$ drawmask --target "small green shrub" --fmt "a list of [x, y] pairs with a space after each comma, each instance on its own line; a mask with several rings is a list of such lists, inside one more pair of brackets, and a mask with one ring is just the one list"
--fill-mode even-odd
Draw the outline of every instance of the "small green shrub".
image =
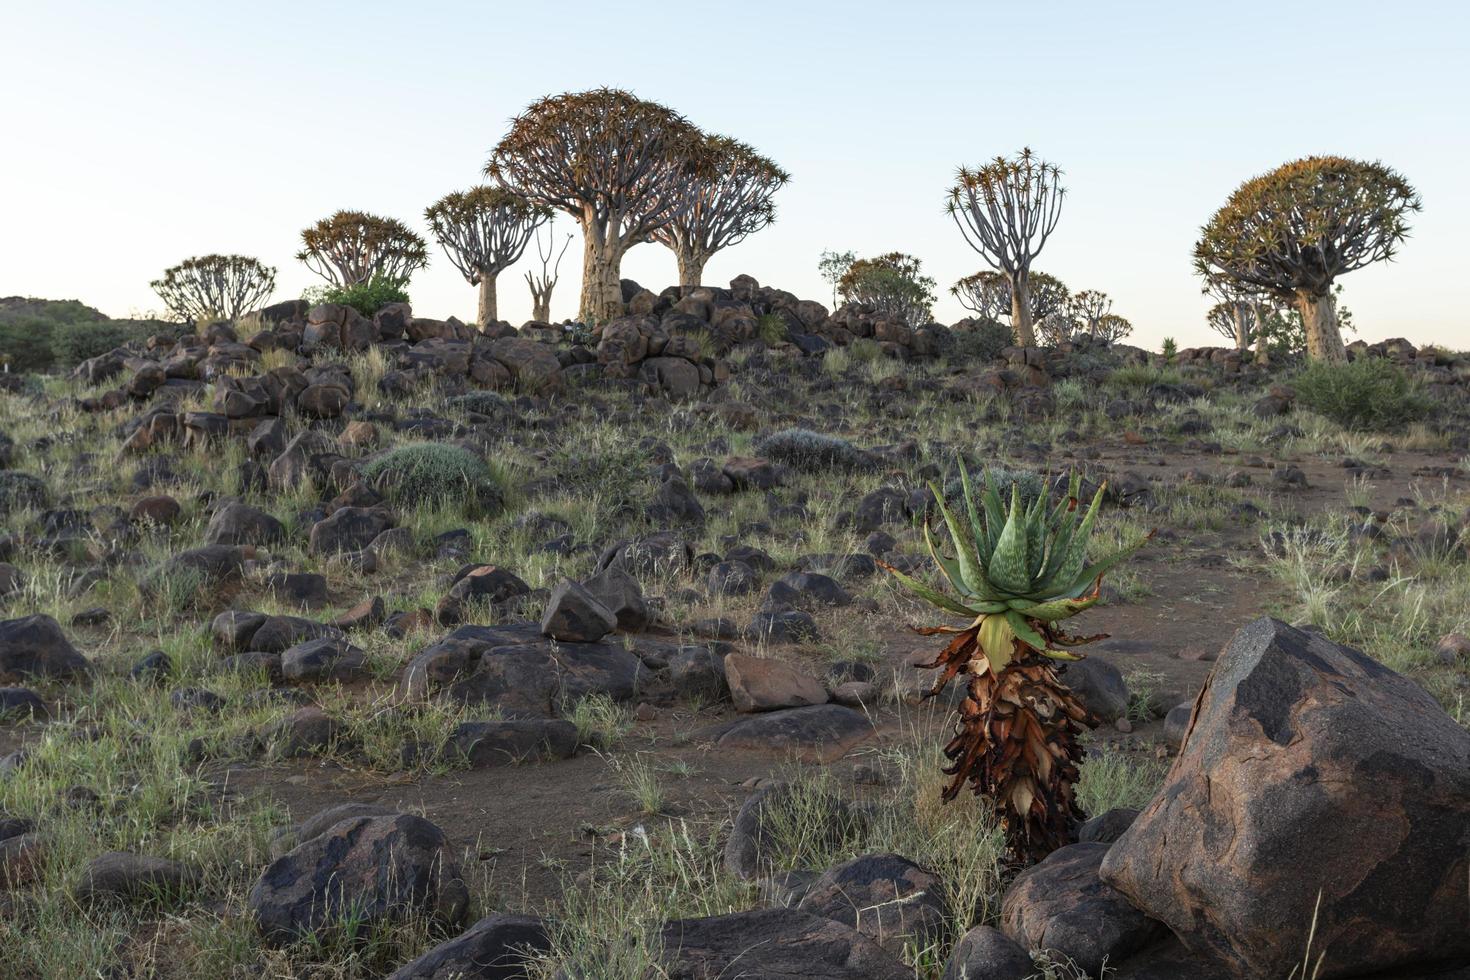
[[96, 323], [80, 323], [60, 324], [54, 329], [52, 343], [55, 363], [59, 366], [70, 367], [131, 343], [141, 343], [154, 334], [177, 329], [179, 325], [172, 325], [159, 321], [123, 321], [112, 320]]
[[959, 361], [979, 363], [988, 363], [997, 359], [1005, 348], [1014, 345], [1014, 335], [1010, 326], [996, 321], [989, 321], [968, 330], [957, 330], [953, 332], [953, 356]]
[[[1023, 505], [1028, 506], [1036, 500], [1047, 486], [1047, 480], [1040, 474], [1027, 470], [1012, 469], [998, 464], [987, 467], [970, 467], [969, 472], [972, 489], [977, 491], [986, 485], [987, 476], [1004, 503], [1009, 506], [1013, 486], [1019, 486]], [[946, 481], [944, 489], [947, 504], [963, 513], [963, 484], [958, 474]]]
[[313, 304], [325, 303], [350, 306], [366, 317], [370, 317], [386, 306], [395, 303], [408, 303], [410, 298], [400, 283], [380, 278], [375, 278], [367, 282], [344, 287], [330, 287], [312, 288], [303, 292], [302, 298]]
[[871, 338], [859, 338], [854, 340], [846, 349], [852, 362], [858, 364], [864, 364], [874, 361], [883, 356], [882, 348], [877, 341]]
[[416, 443], [392, 449], [370, 460], [362, 470], [370, 484], [396, 503], [411, 505], [426, 504], [431, 506], [459, 502], [466, 513], [482, 516], [494, 516], [503, 508], [505, 497], [503, 481], [485, 461], [470, 451], [456, 445], [433, 443]]
[[28, 316], [13, 320], [0, 322], [0, 363], [8, 364], [10, 372], [40, 372], [50, 368], [54, 360], [53, 341], [57, 323], [42, 316]]
[[450, 397], [447, 401], [449, 407], [465, 412], [488, 416], [496, 415], [509, 409], [511, 403], [501, 395], [488, 391], [474, 391]]
[[1134, 364], [1121, 367], [1112, 372], [1106, 379], [1105, 384], [1110, 388], [1126, 394], [1134, 394], [1141, 393], [1157, 385], [1179, 385], [1184, 383], [1184, 377], [1177, 369], [1170, 367], [1159, 367], [1150, 365]]
[[1293, 385], [1303, 406], [1347, 428], [1375, 430], [1390, 429], [1423, 417], [1432, 405], [1405, 373], [1394, 364], [1381, 358], [1361, 357], [1345, 363], [1320, 362], [1311, 364], [1294, 379]]
[[759, 435], [754, 441], [754, 449], [761, 456], [805, 472], [818, 472], [831, 470], [860, 471], [874, 469], [874, 460], [869, 454], [842, 438], [818, 433], [805, 429], [793, 428]]

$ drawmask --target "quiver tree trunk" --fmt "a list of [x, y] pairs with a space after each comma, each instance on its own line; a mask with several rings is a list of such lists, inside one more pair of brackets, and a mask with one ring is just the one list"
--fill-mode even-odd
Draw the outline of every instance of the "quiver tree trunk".
[[478, 316], [478, 326], [482, 330], [498, 319], [497, 310], [496, 274], [481, 272], [479, 287]]
[[1033, 347], [1036, 343], [1031, 310], [1029, 287], [1027, 280], [1013, 275], [1011, 279], [1011, 318], [1015, 334], [1016, 343], [1023, 347]]
[[622, 315], [624, 311], [620, 279], [620, 266], [621, 252], [612, 246], [597, 242], [588, 234], [584, 250], [583, 280], [581, 289], [580, 318], [585, 322], [605, 322]]
[[1335, 311], [1335, 303], [1329, 287], [1327, 293], [1314, 293], [1308, 290], [1298, 290], [1296, 296], [1305, 334], [1306, 348], [1309, 359], [1317, 361], [1341, 362], [1347, 360], [1345, 348], [1338, 327]]
[[531, 291], [533, 300], [532, 319], [539, 322], [550, 323], [550, 304], [552, 287], [548, 285], [543, 289], [538, 289], [533, 286]]
[[689, 247], [684, 247], [676, 250], [676, 256], [678, 268], [679, 284], [682, 290], [686, 293], [702, 284], [703, 269], [707, 261], [708, 257]]
[[1235, 340], [1236, 350], [1244, 352], [1248, 348], [1250, 339], [1249, 334], [1248, 321], [1243, 304], [1235, 303], [1233, 310], [1235, 333]]

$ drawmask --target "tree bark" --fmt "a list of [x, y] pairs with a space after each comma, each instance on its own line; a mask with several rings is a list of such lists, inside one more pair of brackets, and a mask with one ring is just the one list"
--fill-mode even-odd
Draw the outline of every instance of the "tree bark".
[[580, 303], [580, 319], [586, 322], [604, 322], [622, 315], [624, 311], [620, 281], [620, 264], [621, 254], [611, 247], [594, 241], [591, 236], [585, 236], [583, 279]]
[[549, 286], [543, 291], [538, 291], [533, 288], [533, 304], [532, 319], [539, 322], [550, 323], [550, 309], [551, 287]]
[[686, 292], [701, 285], [702, 274], [707, 258], [698, 254], [691, 248], [676, 250], [676, 256], [678, 267], [679, 284], [682, 290]]
[[1011, 299], [1012, 303], [1011, 318], [1015, 334], [1016, 343], [1023, 347], [1031, 347], [1036, 345], [1030, 302], [1029, 287], [1027, 283], [1013, 275], [1011, 279]]
[[1241, 303], [1233, 303], [1233, 315], [1235, 331], [1235, 339], [1236, 349], [1243, 352], [1248, 348], [1249, 340], [1245, 313]]
[[491, 323], [498, 319], [497, 310], [496, 278], [495, 274], [486, 274], [482, 273], [479, 286], [478, 319], [478, 326], [482, 331]]
[[1315, 294], [1306, 290], [1298, 290], [1296, 298], [1305, 333], [1308, 359], [1316, 361], [1341, 362], [1346, 361], [1347, 357], [1335, 314], [1335, 303], [1330, 291], [1323, 294]]

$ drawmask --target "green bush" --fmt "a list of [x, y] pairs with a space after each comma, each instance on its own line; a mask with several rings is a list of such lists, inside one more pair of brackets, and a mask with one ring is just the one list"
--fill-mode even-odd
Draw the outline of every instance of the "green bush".
[[1382, 430], [1392, 428], [1423, 417], [1430, 408], [1430, 402], [1404, 372], [1391, 362], [1380, 358], [1360, 357], [1345, 363], [1318, 362], [1312, 364], [1295, 377], [1293, 384], [1301, 405], [1350, 429]]
[[763, 344], [773, 346], [788, 342], [790, 334], [788, 325], [784, 317], [776, 313], [765, 313], [758, 318], [758, 335]]
[[40, 372], [49, 369], [54, 361], [53, 336], [57, 325], [54, 321], [41, 316], [27, 316], [18, 319], [0, 322], [0, 362], [7, 363], [11, 372]]
[[755, 451], [763, 457], [805, 472], [818, 472], [832, 470], [857, 471], [873, 469], [875, 464], [871, 455], [851, 444], [848, 440], [803, 429], [793, 428], [759, 435], [754, 441]]
[[307, 289], [301, 297], [312, 304], [326, 303], [350, 306], [369, 318], [386, 306], [395, 303], [408, 303], [410, 298], [400, 283], [380, 278], [375, 278], [367, 282], [345, 287], [330, 287]]
[[510, 402], [502, 396], [493, 392], [480, 390], [453, 396], [446, 401], [449, 407], [465, 412], [488, 416], [494, 416], [510, 409]]
[[953, 356], [958, 360], [966, 362], [987, 363], [994, 361], [999, 357], [1002, 350], [1014, 344], [1014, 336], [1011, 327], [996, 320], [979, 324], [972, 329], [953, 331]]
[[395, 503], [403, 505], [460, 503], [466, 515], [492, 517], [504, 508], [505, 490], [503, 479], [482, 459], [469, 450], [451, 444], [417, 443], [392, 449], [368, 461], [362, 469], [368, 483]]
[[[1046, 479], [1040, 474], [1027, 470], [1011, 469], [1001, 465], [991, 465], [987, 467], [968, 467], [972, 490], [978, 493], [986, 484], [987, 475], [1004, 504], [1008, 507], [1013, 486], [1020, 486], [1022, 504], [1029, 507], [1041, 494], [1047, 485]], [[963, 484], [958, 474], [945, 482], [944, 491], [947, 504], [963, 513]]]
[[153, 332], [146, 321], [136, 324], [131, 322], [110, 320], [97, 323], [81, 323], [61, 324], [56, 327], [53, 334], [53, 348], [55, 364], [61, 367], [71, 367], [134, 341], [143, 341]]

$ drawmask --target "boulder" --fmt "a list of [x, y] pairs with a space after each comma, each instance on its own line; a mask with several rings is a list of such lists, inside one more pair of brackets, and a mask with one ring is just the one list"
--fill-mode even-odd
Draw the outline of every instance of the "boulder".
[[913, 980], [913, 971], [865, 936], [841, 923], [794, 909], [776, 908], [669, 922], [661, 932], [666, 972], [659, 974], [671, 980], [729, 980], [738, 976], [766, 980]]
[[637, 579], [621, 568], [611, 565], [583, 583], [588, 592], [602, 605], [614, 614], [618, 628], [628, 632], [640, 632], [648, 627], [652, 617]]
[[734, 705], [741, 712], [752, 712], [824, 704], [829, 700], [828, 692], [821, 680], [783, 661], [772, 659], [731, 653], [724, 660], [725, 673]]
[[537, 916], [497, 913], [481, 919], [460, 935], [441, 943], [391, 974], [388, 980], [524, 980], [528, 975], [524, 965], [528, 953], [549, 951], [551, 942], [545, 923]]
[[1266, 617], [1240, 628], [1223, 651], [1199, 698], [1183, 747], [1161, 790], [1107, 854], [1101, 876], [1143, 911], [1167, 924], [1194, 953], [1212, 955], [1246, 976], [1285, 976], [1300, 960], [1316, 913], [1314, 948], [1330, 951], [1321, 977], [1345, 976], [1470, 959], [1470, 733], [1449, 717], [1423, 688], [1357, 651]]
[[857, 857], [828, 869], [807, 887], [797, 908], [847, 925], [872, 939], [895, 956], [901, 956], [906, 946], [923, 949], [939, 941], [945, 931], [946, 907], [939, 878], [903, 857], [893, 854], [870, 854]]
[[1099, 878], [1099, 870], [1109, 845], [1098, 843], [1080, 843], [1062, 847], [1016, 877], [1001, 903], [1001, 927], [1005, 934], [1028, 949], [1052, 950], [1068, 956], [1088, 977], [1098, 974], [1105, 962], [1115, 964], [1163, 935], [1163, 926], [1133, 907], [1127, 898]]
[[601, 603], [583, 586], [570, 580], [563, 580], [551, 592], [540, 624], [542, 633], [546, 636], [560, 641], [575, 642], [595, 642], [617, 628], [617, 619], [614, 613]]
[[20, 618], [0, 621], [0, 679], [31, 677], [66, 679], [85, 674], [90, 670], [90, 663], [71, 643], [55, 619], [42, 613]]
[[1060, 679], [1076, 696], [1082, 705], [1102, 723], [1112, 723], [1126, 716], [1129, 705], [1129, 691], [1122, 673], [1112, 664], [1094, 655], [1082, 660], [1068, 663], [1060, 673]]
[[230, 502], [219, 509], [213, 514], [205, 531], [204, 542], [209, 545], [271, 545], [286, 540], [285, 526], [277, 519], [263, 511], [240, 502]]
[[872, 734], [872, 724], [865, 714], [839, 705], [822, 704], [760, 713], [729, 726], [719, 737], [717, 744], [722, 748], [764, 751], [805, 761], [828, 763], [840, 758]]
[[578, 733], [575, 725], [563, 719], [512, 719], [506, 720], [461, 723], [454, 729], [445, 746], [446, 756], [467, 762], [474, 768], [507, 765], [533, 760], [569, 758], [575, 754], [578, 744]]
[[195, 880], [195, 872], [181, 862], [162, 858], [121, 852], [107, 852], [91, 860], [83, 871], [73, 891], [73, 897], [79, 904], [86, 905], [108, 900], [129, 903], [145, 902], [175, 896]]
[[990, 926], [982, 925], [971, 928], [952, 949], [941, 980], [1025, 980], [1034, 974], [1033, 962], [1027, 950], [1000, 931]]
[[272, 943], [288, 943], [311, 935], [348, 914], [364, 929], [414, 916], [427, 916], [450, 927], [464, 920], [469, 894], [454, 862], [449, 841], [438, 827], [420, 816], [401, 814], [348, 817], [301, 844], [267, 866], [250, 892], [247, 904], [265, 938]]

